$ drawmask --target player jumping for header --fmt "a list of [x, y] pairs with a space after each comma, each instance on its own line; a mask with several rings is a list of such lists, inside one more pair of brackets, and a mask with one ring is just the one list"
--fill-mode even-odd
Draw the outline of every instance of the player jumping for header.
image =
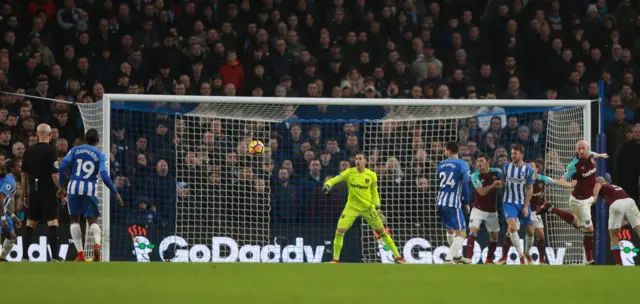
[[339, 263], [340, 255], [343, 244], [344, 235], [350, 228], [358, 217], [362, 217], [366, 221], [388, 248], [392, 251], [396, 263], [401, 264], [407, 263], [401, 256], [395, 244], [385, 229], [383, 222], [384, 217], [378, 210], [381, 204], [377, 186], [378, 179], [376, 173], [370, 169], [366, 168], [367, 160], [364, 153], [356, 153], [355, 160], [356, 167], [345, 170], [337, 176], [331, 179], [326, 181], [322, 189], [323, 193], [328, 194], [333, 186], [343, 181], [346, 182], [348, 190], [348, 198], [347, 203], [339, 219], [335, 235], [333, 247], [333, 259], [328, 263]]
[[437, 197], [437, 211], [441, 221], [447, 230], [447, 238], [450, 248], [450, 252], [447, 258], [447, 262], [451, 264], [471, 264], [471, 259], [461, 256], [461, 249], [466, 236], [466, 229], [465, 216], [462, 209], [464, 204], [465, 213], [469, 214], [470, 195], [469, 191], [470, 171], [467, 162], [458, 158], [459, 144], [456, 142], [447, 142], [445, 149], [445, 153], [448, 158], [438, 164], [437, 171], [437, 175], [439, 183], [439, 193]]
[[557, 208], [553, 208], [552, 203], [545, 203], [541, 209], [541, 213], [549, 211], [558, 216], [566, 222], [583, 231], [583, 245], [585, 253], [586, 263], [589, 265], [595, 265], [593, 258], [593, 234], [594, 230], [591, 218], [591, 205], [596, 202], [593, 196], [593, 192], [596, 182], [596, 166], [595, 159], [602, 158], [606, 159], [609, 155], [591, 152], [589, 145], [586, 140], [581, 140], [576, 143], [576, 155], [567, 166], [566, 172], [561, 180], [567, 181], [571, 179], [575, 180], [577, 183], [572, 193], [569, 201], [572, 209], [572, 214]]
[[600, 195], [605, 203], [609, 206], [609, 213], [608, 226], [610, 238], [611, 250], [617, 265], [622, 265], [619, 240], [618, 234], [625, 218], [626, 218], [635, 232], [640, 236], [640, 211], [635, 202], [621, 187], [610, 184], [602, 177], [597, 177], [596, 180], [597, 183], [593, 190], [593, 197]]
[[497, 205], [499, 189], [503, 187], [502, 176], [502, 172], [498, 169], [494, 168], [490, 168], [490, 161], [488, 156], [480, 154], [477, 158], [477, 163], [479, 171], [475, 172], [471, 175], [471, 182], [476, 190], [473, 207], [470, 214], [469, 227], [469, 236], [467, 240], [466, 253], [466, 257], [470, 259], [472, 258], [477, 233], [483, 222], [485, 223], [490, 239], [487, 256], [485, 264], [494, 264], [494, 255], [497, 245], [500, 228], [497, 210]]
[[7, 262], [6, 258], [11, 251], [16, 242], [16, 236], [14, 228], [21, 228], [21, 221], [13, 213], [8, 210], [13, 197], [15, 193], [15, 186], [16, 184], [15, 179], [12, 174], [8, 173], [4, 167], [0, 167], [0, 199], [3, 203], [2, 216], [0, 217], [2, 226], [1, 229], [1, 234], [3, 242], [2, 245], [2, 250], [0, 254], [0, 262]]
[[75, 246], [78, 252], [76, 262], [85, 262], [84, 248], [82, 242], [82, 232], [79, 223], [81, 216], [87, 217], [94, 240], [93, 255], [93, 261], [100, 261], [101, 230], [96, 221], [99, 216], [97, 192], [97, 184], [98, 172], [103, 181], [114, 195], [120, 206], [124, 205], [121, 198], [109, 176], [109, 168], [107, 158], [104, 153], [98, 150], [97, 146], [100, 141], [98, 132], [93, 128], [86, 132], [85, 139], [87, 144], [80, 145], [72, 148], [65, 157], [60, 165], [59, 172], [60, 189], [57, 196], [62, 198], [67, 196], [66, 172], [72, 166], [71, 175], [68, 186], [68, 207], [71, 220], [70, 232]]
[[[522, 264], [530, 264], [530, 259], [525, 256], [518, 232], [520, 222], [525, 228], [525, 232], [527, 237], [533, 240], [534, 231], [531, 219], [531, 208], [530, 204], [533, 193], [534, 177], [535, 173], [533, 169], [523, 161], [524, 155], [524, 147], [519, 144], [514, 144], [511, 149], [511, 162], [503, 165], [502, 169], [505, 182], [505, 189], [503, 197], [504, 211], [508, 226], [508, 232], [505, 238], [508, 237], [515, 248]], [[503, 256], [497, 264], [503, 264], [506, 260], [508, 252], [503, 252]]]

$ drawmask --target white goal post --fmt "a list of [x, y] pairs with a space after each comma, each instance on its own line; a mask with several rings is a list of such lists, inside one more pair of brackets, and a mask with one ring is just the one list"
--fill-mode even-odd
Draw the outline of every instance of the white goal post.
[[[555, 150], [551, 158], [547, 152], [545, 160], [550, 163], [546, 171], [554, 177], [559, 177], [557, 171], [564, 167], [572, 156], [576, 139], [591, 139], [591, 100], [489, 100], [387, 99], [337, 98], [292, 98], [256, 97], [149, 95], [105, 94], [102, 101], [94, 104], [78, 104], [83, 120], [85, 128], [97, 128], [101, 136], [101, 149], [108, 156], [110, 152], [112, 123], [111, 112], [114, 103], [147, 103], [198, 104], [195, 110], [177, 115], [188, 117], [230, 119], [244, 121], [254, 120], [266, 123], [282, 123], [292, 115], [298, 106], [326, 105], [355, 107], [364, 106], [379, 106], [400, 108], [396, 111], [392, 110], [382, 119], [363, 123], [361, 133], [376, 133], [383, 123], [392, 122], [401, 124], [405, 122], [417, 122], [423, 126], [428, 125], [430, 121], [451, 120], [456, 122], [449, 127], [450, 137], [456, 138], [459, 130], [458, 121], [476, 116], [481, 107], [517, 108], [523, 112], [542, 107], [549, 112], [547, 122], [547, 140], [545, 150], [551, 148]], [[580, 263], [581, 254], [575, 245], [582, 242], [580, 233], [564, 226], [559, 220], [547, 218], [548, 239], [551, 247], [574, 246], [574, 256], [569, 263]], [[111, 223], [110, 192], [106, 186], [101, 186], [100, 203], [102, 214], [101, 224], [103, 231], [103, 261], [110, 261]], [[384, 252], [377, 244], [369, 231], [362, 230], [363, 262], [384, 262]], [[391, 227], [393, 238], [398, 237], [401, 253], [406, 242], [411, 238], [424, 237], [413, 234], [426, 229], [437, 229], [437, 238], [444, 240], [443, 228], [435, 223], [430, 223], [419, 229], [408, 227], [397, 230]], [[414, 217], [412, 225], [421, 220], [417, 217], [427, 214], [428, 220], [433, 221], [435, 215], [421, 209], [414, 215], [406, 215], [406, 212], [385, 212], [391, 224], [401, 226], [404, 217]], [[560, 208], [568, 209], [568, 191], [553, 188], [548, 190], [547, 196]], [[366, 147], [373, 139], [365, 137], [362, 141], [363, 151], [370, 153]], [[448, 141], [442, 135], [431, 135], [427, 132], [423, 137], [438, 136], [438, 142]], [[399, 204], [404, 204], [405, 198], [401, 196], [397, 198], [388, 198]], [[431, 259], [437, 259], [435, 248], [421, 248], [432, 251]], [[576, 124], [579, 129], [579, 134], [568, 135], [568, 129], [575, 131]], [[404, 254], [410, 254], [412, 249], [404, 247]], [[436, 124], [428, 130], [444, 128]], [[269, 138], [256, 138], [268, 144]], [[252, 236], [251, 240], [258, 242], [258, 236]], [[414, 231], [403, 234], [402, 229]], [[385, 193], [381, 193], [384, 205]], [[274, 244], [269, 241], [261, 245]], [[435, 195], [431, 189], [428, 195]], [[267, 225], [272, 219], [266, 218]], [[233, 208], [243, 208], [235, 204]], [[375, 147], [376, 151], [383, 148]], [[267, 191], [267, 206], [269, 193]], [[264, 238], [269, 239], [268, 233]]]

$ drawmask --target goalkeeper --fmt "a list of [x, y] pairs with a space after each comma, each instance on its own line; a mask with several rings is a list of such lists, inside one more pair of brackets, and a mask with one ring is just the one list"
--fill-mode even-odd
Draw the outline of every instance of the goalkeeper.
[[366, 168], [367, 161], [364, 153], [356, 153], [355, 160], [356, 167], [347, 169], [337, 176], [327, 181], [322, 189], [323, 193], [328, 194], [333, 186], [343, 181], [347, 182], [348, 192], [348, 198], [347, 203], [341, 215], [338, 223], [334, 240], [333, 255], [333, 259], [328, 263], [339, 263], [340, 254], [343, 244], [344, 235], [349, 229], [358, 217], [363, 217], [364, 219], [379, 236], [384, 243], [393, 253], [396, 263], [403, 264], [406, 262], [400, 255], [396, 246], [390, 236], [385, 230], [383, 222], [384, 216], [379, 212], [380, 200], [377, 188], [377, 176], [375, 172]]

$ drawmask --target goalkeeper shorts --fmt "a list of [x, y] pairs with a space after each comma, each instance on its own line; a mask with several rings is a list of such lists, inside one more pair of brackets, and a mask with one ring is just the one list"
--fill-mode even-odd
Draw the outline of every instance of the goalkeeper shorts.
[[349, 229], [353, 224], [358, 217], [362, 217], [371, 227], [373, 229], [380, 229], [384, 228], [384, 224], [378, 214], [378, 212], [375, 207], [372, 206], [370, 209], [362, 211], [358, 210], [351, 206], [352, 205], [347, 204], [344, 209], [340, 217], [337, 228], [340, 229]]

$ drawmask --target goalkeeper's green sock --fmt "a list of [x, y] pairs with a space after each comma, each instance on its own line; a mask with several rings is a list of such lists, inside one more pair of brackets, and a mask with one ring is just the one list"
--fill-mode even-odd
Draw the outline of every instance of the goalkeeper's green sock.
[[336, 233], [334, 238], [333, 245], [333, 259], [335, 260], [339, 260], [340, 258], [341, 248], [342, 250], [343, 244], [344, 234], [338, 233]]
[[379, 235], [379, 236], [386, 246], [388, 248], [392, 251], [394, 258], [398, 258], [401, 257], [401, 256], [393, 240], [392, 239], [386, 231]]

